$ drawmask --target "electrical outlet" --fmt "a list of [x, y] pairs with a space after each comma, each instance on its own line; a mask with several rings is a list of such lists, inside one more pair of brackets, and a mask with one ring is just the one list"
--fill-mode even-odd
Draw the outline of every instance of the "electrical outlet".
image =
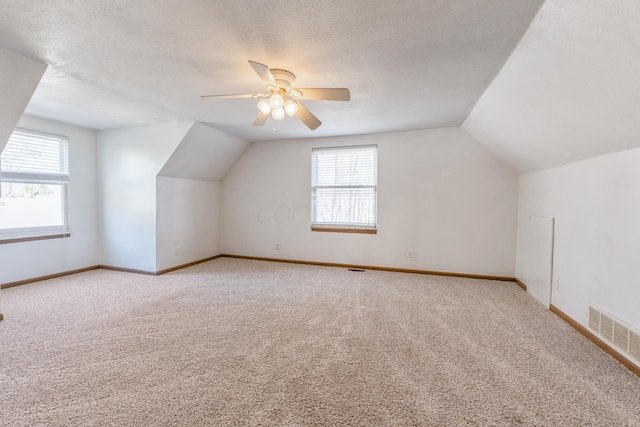
[[413, 256], [413, 250], [411, 249], [407, 249], [407, 258], [412, 258]]
[[280, 244], [279, 242], [275, 242], [275, 250], [280, 250]]
[[175, 255], [178, 255], [180, 252], [180, 248], [181, 247], [177, 246], [175, 248]]

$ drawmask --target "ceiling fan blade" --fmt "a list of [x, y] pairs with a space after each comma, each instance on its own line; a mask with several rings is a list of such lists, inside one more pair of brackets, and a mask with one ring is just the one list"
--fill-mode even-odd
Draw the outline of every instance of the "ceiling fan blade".
[[269, 90], [274, 89], [278, 89], [278, 85], [275, 80], [268, 66], [249, 60], [249, 62], [260, 78], [262, 82]]
[[252, 126], [262, 126], [265, 124], [269, 117], [269, 115], [266, 115], [260, 112], [253, 123]]
[[299, 99], [316, 100], [324, 100], [345, 101], [349, 101], [351, 98], [349, 89], [345, 88], [297, 88], [292, 91], [298, 90], [302, 95]]
[[227, 94], [225, 95], [212, 95], [202, 96], [199, 98], [204, 99], [220, 99], [241, 98], [261, 98], [267, 96], [263, 94]]
[[295, 116], [305, 124], [309, 129], [314, 130], [319, 127], [323, 123], [319, 119], [310, 112], [299, 102], [297, 102], [298, 106], [297, 113], [296, 111]]

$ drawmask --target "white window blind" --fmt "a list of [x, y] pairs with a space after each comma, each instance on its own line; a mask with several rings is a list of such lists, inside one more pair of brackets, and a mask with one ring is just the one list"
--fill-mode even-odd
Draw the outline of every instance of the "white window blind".
[[369, 227], [375, 227], [376, 223], [377, 163], [377, 146], [356, 146], [355, 147], [321, 148], [312, 150], [313, 225]]
[[68, 182], [68, 155], [67, 141], [65, 137], [40, 134], [16, 129], [11, 136], [0, 157], [0, 171], [3, 179], [20, 180], [30, 180]]

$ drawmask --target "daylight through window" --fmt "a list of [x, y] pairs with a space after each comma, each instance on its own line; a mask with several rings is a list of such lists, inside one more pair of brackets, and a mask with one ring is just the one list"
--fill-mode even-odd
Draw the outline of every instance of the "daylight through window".
[[41, 134], [24, 130], [15, 130], [11, 136], [0, 157], [0, 240], [54, 235], [68, 233], [67, 211], [68, 155], [68, 146], [66, 137]]
[[377, 185], [377, 146], [356, 146], [352, 147], [326, 148], [312, 149], [312, 183], [313, 229], [344, 230], [375, 230], [376, 225]]

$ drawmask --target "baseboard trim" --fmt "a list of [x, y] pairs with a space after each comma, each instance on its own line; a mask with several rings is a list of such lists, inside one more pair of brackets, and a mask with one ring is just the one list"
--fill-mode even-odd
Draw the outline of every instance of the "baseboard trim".
[[567, 323], [607, 353], [618, 361], [634, 374], [640, 377], [640, 368], [638, 367], [621, 354], [619, 353], [612, 347], [600, 339], [586, 328], [566, 314], [553, 305], [551, 303], [549, 309]]
[[74, 274], [80, 273], [100, 268], [100, 266], [97, 265], [93, 266], [52, 274], [13, 282], [11, 282], [0, 285], [0, 289], [5, 289], [17, 286], [24, 285], [40, 281], [57, 278], [69, 275]]
[[191, 262], [177, 266], [157, 271], [155, 274], [160, 275], [188, 267], [219, 258], [223, 256], [224, 255], [217, 255], [215, 256], [214, 256], [203, 259], [196, 261]]
[[101, 269], [147, 275], [161, 275], [222, 257], [263, 261], [290, 263], [333, 267], [366, 269], [372, 270], [434, 275], [477, 279], [515, 282], [526, 290], [526, 285], [517, 279], [510, 277], [447, 272], [374, 266], [307, 261], [237, 255], [229, 254], [221, 254], [214, 256], [154, 272], [106, 265], [97, 265], [79, 269], [62, 272], [4, 284], [0, 285], [0, 289], [4, 289], [36, 282], [65, 276], [101, 268]]
[[102, 269], [113, 271], [123, 272], [130, 273], [138, 274], [155, 276], [156, 274], [155, 272], [143, 270], [126, 268], [114, 266], [106, 265], [99, 265], [99, 268]]
[[[286, 263], [311, 265], [346, 268], [353, 268], [383, 271], [433, 275], [466, 278], [477, 279], [515, 282], [524, 289], [526, 290], [526, 285], [514, 277], [483, 275], [436, 271], [373, 266], [319, 262], [261, 257], [247, 256], [228, 254], [220, 254], [214, 256], [154, 272], [135, 269], [124, 268], [106, 265], [97, 265], [84, 268], [8, 283], [0, 285], [0, 289], [4, 289], [36, 282], [84, 272], [100, 268], [108, 270], [138, 274], [155, 276], [164, 274], [222, 257]], [[0, 314], [0, 320], [4, 320], [2, 314]]]
[[517, 278], [515, 278], [515, 281], [517, 285], [521, 287], [524, 291], [527, 291], [527, 285], [523, 282]]
[[165, 274], [174, 271], [219, 258], [224, 255], [218, 255], [183, 264], [154, 272], [142, 270], [126, 268], [104, 265], [100, 265], [99, 268], [109, 270], [116, 271], [139, 274], [156, 276]]
[[11, 282], [0, 285], [0, 289], [5, 289], [37, 282], [45, 280], [63, 277], [68, 275], [75, 274], [97, 269], [101, 269], [147, 275], [161, 275], [173, 271], [215, 259], [220, 257], [223, 255], [218, 255], [206, 258], [166, 269], [155, 272], [143, 271], [145, 270], [131, 269], [105, 265], [96, 265], [79, 269], [71, 270], [58, 273]]
[[221, 254], [222, 257], [253, 260], [299, 264], [347, 268], [355, 268], [359, 269], [383, 271], [422, 274], [456, 277], [488, 280], [505, 281], [515, 282], [517, 280], [513, 277], [497, 276], [458, 273], [437, 271], [397, 268], [389, 267], [371, 266], [346, 264], [308, 261], [261, 257], [227, 254]]
[[40, 281], [47, 280], [97, 269], [101, 269], [147, 275], [160, 275], [187, 267], [219, 258], [224, 255], [218, 255], [191, 262], [155, 272], [104, 265], [96, 265], [79, 269], [71, 270], [33, 278], [7, 283], [0, 285], [0, 289], [5, 289], [37, 282]]

